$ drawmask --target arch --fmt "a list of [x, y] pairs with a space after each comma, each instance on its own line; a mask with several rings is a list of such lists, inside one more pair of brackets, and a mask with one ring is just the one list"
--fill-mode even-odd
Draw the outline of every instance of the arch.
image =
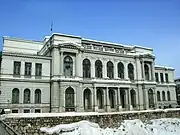
[[149, 75], [149, 67], [146, 63], [144, 66], [145, 78], [145, 80], [150, 80]]
[[70, 56], [66, 56], [64, 59], [64, 75], [67, 76], [73, 76], [73, 60]]
[[110, 106], [111, 108], [115, 108], [115, 91], [111, 89], [109, 91], [109, 96]]
[[29, 89], [25, 89], [24, 92], [24, 103], [26, 104], [30, 103], [30, 90]]
[[124, 64], [121, 62], [119, 62], [118, 65], [118, 77], [122, 79], [124, 79]]
[[120, 97], [122, 108], [125, 108], [126, 106], [126, 91], [123, 89], [121, 89], [120, 92]]
[[35, 104], [40, 104], [41, 102], [41, 90], [40, 89], [36, 89], [35, 92]]
[[157, 91], [157, 101], [161, 101], [160, 93], [161, 92]]
[[167, 95], [168, 101], [171, 101], [170, 93], [171, 92], [167, 91]]
[[19, 102], [19, 89], [15, 88], [12, 90], [12, 104], [18, 104]]
[[164, 90], [163, 92], [162, 90], [162, 100], [165, 101], [166, 101], [165, 94]]
[[151, 89], [148, 90], [148, 94], [149, 108], [155, 107], [154, 106], [154, 97], [153, 90]]
[[128, 76], [130, 80], [134, 80], [134, 68], [133, 64], [129, 63], [128, 66]]
[[84, 90], [83, 94], [84, 108], [86, 110], [92, 109], [91, 108], [91, 98], [92, 94], [91, 96], [91, 90], [87, 88], [87, 89]]
[[83, 60], [83, 77], [86, 78], [90, 78], [91, 74], [91, 65], [90, 60], [86, 58], [86, 59]]
[[98, 107], [99, 109], [103, 109], [104, 107], [104, 101], [103, 97], [104, 95], [103, 90], [99, 89], [97, 91], [97, 99]]
[[136, 106], [136, 94], [135, 90], [132, 89], [130, 92], [131, 98], [131, 104], [134, 109]]
[[95, 65], [95, 77], [100, 78], [102, 78], [102, 62], [100, 60], [96, 60]]
[[108, 61], [107, 64], [107, 77], [112, 78], [114, 78], [114, 66], [112, 62], [110, 61]]
[[75, 95], [74, 90], [72, 87], [68, 87], [65, 92], [65, 107], [66, 111], [74, 111], [75, 108], [74, 103], [74, 93]]

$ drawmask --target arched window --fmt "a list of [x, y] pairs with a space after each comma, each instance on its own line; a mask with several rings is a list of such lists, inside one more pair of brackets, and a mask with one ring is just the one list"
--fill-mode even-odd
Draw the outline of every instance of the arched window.
[[35, 104], [40, 104], [41, 102], [41, 90], [40, 89], [36, 89], [35, 92]]
[[118, 77], [122, 79], [124, 79], [124, 67], [123, 63], [119, 62], [118, 65]]
[[168, 90], [167, 93], [168, 101], [171, 101], [170, 92]]
[[151, 89], [148, 90], [148, 94], [149, 108], [155, 107], [154, 106], [154, 99], [153, 90]]
[[70, 87], [66, 89], [65, 94], [65, 105], [66, 111], [74, 111], [75, 106], [74, 105], [74, 89]]
[[110, 106], [111, 108], [115, 108], [115, 94], [114, 90], [109, 90], [109, 96]]
[[161, 92], [157, 91], [157, 101], [161, 101], [160, 93]]
[[24, 103], [26, 104], [30, 103], [30, 90], [29, 89], [25, 89], [24, 92]]
[[102, 62], [100, 60], [96, 60], [95, 65], [95, 77], [100, 78], [102, 78]]
[[107, 63], [107, 77], [112, 78], [114, 78], [114, 67], [112, 62], [110, 61], [108, 62]]
[[64, 75], [67, 76], [72, 76], [73, 74], [73, 61], [71, 57], [70, 56], [66, 56], [64, 59]]
[[83, 98], [84, 96], [84, 109], [87, 110], [91, 109], [91, 91], [89, 89], [85, 89], [84, 92], [83, 96], [84, 94]]
[[120, 89], [120, 98], [122, 106], [122, 108], [126, 108], [126, 91], [124, 89]]
[[131, 104], [134, 109], [136, 106], [136, 94], [135, 90], [132, 89], [130, 92], [131, 96]]
[[130, 80], [134, 80], [134, 67], [130, 62], [128, 65], [128, 76]]
[[91, 65], [89, 59], [84, 59], [83, 62], [83, 77], [88, 78], [90, 78], [91, 74], [90, 75], [91, 71], [90, 73], [91, 69]]
[[104, 95], [103, 90], [99, 89], [97, 91], [97, 101], [98, 107], [99, 109], [103, 109], [104, 107], [104, 102], [103, 97]]
[[145, 80], [149, 80], [150, 79], [149, 76], [149, 68], [147, 64], [144, 65], [145, 75]]
[[164, 90], [163, 92], [162, 90], [162, 100], [165, 101], [166, 101], [165, 94]]
[[12, 104], [18, 104], [19, 102], [19, 89], [15, 88], [12, 90]]

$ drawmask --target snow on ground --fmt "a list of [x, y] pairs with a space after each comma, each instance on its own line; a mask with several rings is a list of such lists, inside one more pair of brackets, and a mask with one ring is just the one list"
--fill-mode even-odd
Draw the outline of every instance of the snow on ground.
[[50, 134], [56, 133], [60, 135], [180, 135], [180, 119], [173, 118], [163, 118], [161, 119], [157, 119], [149, 121], [145, 123], [144, 123], [138, 119], [132, 120], [125, 120], [121, 125], [119, 128], [111, 128], [101, 129], [98, 124], [89, 122], [87, 121], [81, 121], [76, 123], [68, 124], [62, 124], [51, 128], [43, 127], [40, 130], [45, 133]]

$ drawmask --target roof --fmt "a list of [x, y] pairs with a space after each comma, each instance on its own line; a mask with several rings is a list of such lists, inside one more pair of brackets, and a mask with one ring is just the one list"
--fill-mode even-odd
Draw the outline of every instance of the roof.
[[169, 70], [167, 69], [171, 70], [175, 70], [175, 68], [171, 67], [164, 66], [156, 65], [153, 67], [162, 69], [166, 69]]

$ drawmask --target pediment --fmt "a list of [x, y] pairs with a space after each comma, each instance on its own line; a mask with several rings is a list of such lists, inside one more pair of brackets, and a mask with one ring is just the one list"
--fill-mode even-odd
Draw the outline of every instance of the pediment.
[[62, 47], [76, 49], [80, 50], [79, 49], [81, 50], [85, 48], [80, 44], [73, 42], [64, 42], [59, 45]]

